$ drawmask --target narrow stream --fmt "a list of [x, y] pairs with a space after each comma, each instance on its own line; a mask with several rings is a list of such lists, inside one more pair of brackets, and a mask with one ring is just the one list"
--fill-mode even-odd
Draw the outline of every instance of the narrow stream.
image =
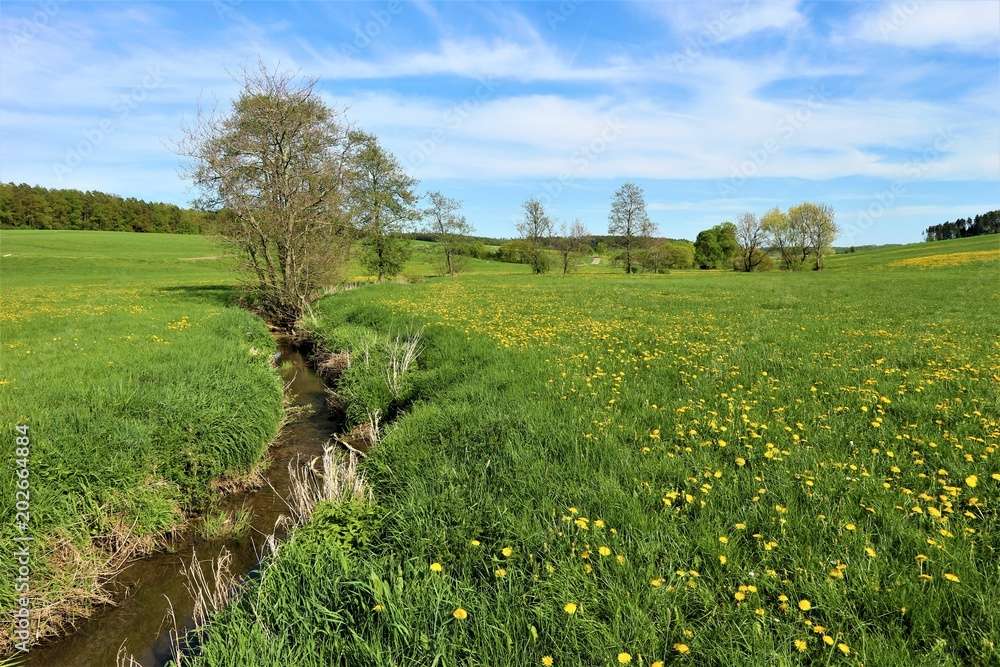
[[181, 571], [182, 562], [189, 563], [194, 552], [202, 562], [216, 557], [223, 547], [232, 553], [231, 571], [241, 577], [254, 570], [266, 536], [272, 532], [278, 516], [287, 512], [283, 499], [288, 491], [288, 463], [298, 457], [309, 459], [322, 453], [323, 446], [340, 425], [327, 405], [324, 385], [289, 341], [278, 338], [278, 347], [281, 375], [288, 388], [286, 395], [291, 405], [308, 408], [286, 423], [275, 446], [269, 452], [271, 463], [264, 475], [270, 484], [225, 498], [219, 509], [232, 511], [244, 506], [252, 513], [251, 528], [242, 538], [204, 540], [190, 531], [177, 538], [170, 551], [153, 554], [129, 564], [110, 584], [116, 604], [98, 608], [90, 618], [80, 623], [72, 634], [32, 648], [24, 664], [37, 667], [114, 666], [119, 649], [122, 645], [145, 667], [159, 667], [171, 659], [168, 612], [170, 599], [182, 630], [192, 627], [193, 602], [185, 586], [185, 579]]

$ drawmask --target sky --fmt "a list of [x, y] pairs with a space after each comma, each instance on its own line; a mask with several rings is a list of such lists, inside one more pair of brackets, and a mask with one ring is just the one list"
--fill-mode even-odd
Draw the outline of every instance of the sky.
[[580, 219], [592, 233], [605, 233], [611, 193], [626, 180], [642, 186], [659, 236], [693, 239], [700, 230], [748, 211], [759, 213], [809, 200], [832, 204], [841, 230], [838, 245], [917, 241], [927, 225], [1000, 208], [1000, 1], [815, 2], [800, 0], [653, 3], [547, 2], [496, 4], [447, 2], [267, 3], [244, 0], [155, 3], [4, 2], [0, 14], [0, 180], [95, 190], [186, 205], [195, 197], [174, 147], [200, 109], [225, 110], [238, 93], [240, 71], [262, 64], [319, 80], [318, 89], [350, 124], [378, 135], [425, 192], [436, 189], [463, 201], [465, 215], [481, 235], [512, 237], [522, 201], [536, 196], [559, 223]]

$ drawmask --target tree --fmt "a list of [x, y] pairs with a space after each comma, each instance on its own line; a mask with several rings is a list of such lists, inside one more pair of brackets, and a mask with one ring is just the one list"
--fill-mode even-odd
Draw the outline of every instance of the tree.
[[544, 250], [544, 245], [552, 234], [553, 228], [553, 222], [547, 215], [541, 202], [535, 198], [531, 198], [523, 203], [523, 221], [517, 225], [517, 230], [530, 247], [530, 255], [527, 260], [535, 274], [545, 273], [549, 267], [549, 259]]
[[788, 218], [791, 225], [799, 230], [803, 238], [804, 258], [811, 254], [814, 259], [814, 270], [822, 270], [824, 256], [830, 252], [838, 231], [837, 227], [834, 221], [834, 210], [828, 205], [805, 202], [788, 210]]
[[625, 273], [633, 273], [632, 253], [637, 240], [650, 237], [655, 232], [655, 226], [648, 217], [642, 189], [633, 183], [625, 183], [614, 193], [611, 210], [609, 214], [609, 234], [622, 237], [625, 250], [624, 263]]
[[415, 207], [417, 199], [413, 192], [416, 181], [406, 174], [395, 158], [379, 144], [374, 136], [359, 133], [360, 146], [351, 171], [351, 213], [355, 227], [362, 237], [363, 263], [380, 281], [399, 274], [409, 254], [409, 244], [400, 236], [420, 214]]
[[225, 116], [200, 116], [196, 125], [185, 132], [180, 151], [190, 159], [190, 175], [200, 192], [199, 205], [210, 210], [225, 210], [227, 214], [223, 234], [233, 243], [254, 281], [253, 290], [263, 313], [278, 325], [291, 326], [320, 289], [344, 264], [350, 241], [345, 186], [356, 138], [314, 90], [315, 81], [297, 82], [291, 75], [271, 72], [262, 67], [257, 73], [244, 73], [240, 95]]
[[634, 261], [645, 271], [660, 273], [666, 273], [673, 269], [688, 269], [694, 266], [694, 246], [688, 241], [664, 241], [637, 253]]
[[734, 224], [727, 221], [699, 233], [694, 244], [695, 262], [701, 269], [716, 269], [726, 267], [731, 267], [733, 258], [739, 252], [739, 245], [736, 238], [736, 228]]
[[767, 211], [761, 219], [761, 225], [764, 232], [769, 238], [774, 248], [778, 250], [782, 263], [782, 267], [786, 270], [796, 270], [800, 268], [808, 256], [808, 249], [805, 232], [798, 220], [794, 220], [777, 208]]
[[430, 206], [423, 212], [429, 223], [429, 231], [434, 235], [443, 255], [446, 273], [453, 276], [457, 271], [457, 259], [462, 249], [460, 245], [462, 236], [471, 233], [472, 227], [459, 212], [461, 208], [461, 204], [458, 200], [449, 198], [438, 192], [429, 192], [427, 196], [430, 201]]
[[767, 242], [767, 235], [756, 215], [748, 212], [740, 215], [737, 219], [736, 226], [736, 236], [740, 250], [740, 260], [737, 266], [741, 270], [747, 272], [753, 271], [762, 264], [766, 255], [764, 248]]
[[572, 225], [566, 225], [564, 222], [560, 230], [560, 235], [556, 242], [557, 248], [560, 254], [562, 271], [564, 275], [570, 272], [573, 258], [583, 252], [588, 245], [587, 243], [589, 234], [581, 222], [577, 218]]

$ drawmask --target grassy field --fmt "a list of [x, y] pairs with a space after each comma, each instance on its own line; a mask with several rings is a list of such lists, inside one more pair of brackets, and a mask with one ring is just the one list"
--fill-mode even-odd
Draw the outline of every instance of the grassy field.
[[[5, 231], [0, 234], [0, 268], [2, 272], [0, 406], [5, 457], [14, 461], [16, 423], [29, 426], [31, 573], [34, 614], [42, 633], [55, 628], [67, 614], [86, 613], [103, 570], [130, 551], [150, 547], [150, 538], [183, 522], [186, 512], [207, 502], [210, 480], [225, 474], [241, 474], [258, 461], [275, 433], [281, 414], [282, 387], [268, 360], [275, 346], [262, 321], [228, 303], [234, 274], [213, 243], [201, 237], [101, 232]], [[0, 482], [5, 517], [0, 532], [0, 607], [8, 617], [14, 605], [15, 547], [15, 467], [9, 462]], [[5, 624], [0, 655], [8, 648], [10, 624]]]
[[[371, 411], [398, 415], [364, 464], [375, 502], [328, 505], [284, 546], [251, 591], [216, 619], [205, 635], [200, 665], [579, 665], [746, 664], [984, 665], [1000, 662], [1000, 567], [997, 504], [1000, 499], [1000, 312], [996, 237], [860, 253], [834, 258], [826, 272], [743, 274], [712, 272], [630, 277], [494, 275], [361, 288], [322, 300], [310, 328], [329, 350], [354, 349], [356, 362], [340, 380], [356, 421]], [[424, 351], [395, 398], [381, 379], [391, 339], [422, 324]], [[899, 262], [943, 253], [962, 256], [950, 262]]]

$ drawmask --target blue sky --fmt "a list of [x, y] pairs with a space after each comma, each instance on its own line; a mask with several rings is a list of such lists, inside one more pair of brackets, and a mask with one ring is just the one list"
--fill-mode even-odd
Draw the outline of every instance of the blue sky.
[[0, 9], [0, 180], [112, 192], [184, 204], [193, 197], [172, 148], [200, 106], [224, 108], [239, 90], [233, 74], [259, 62], [319, 78], [321, 91], [354, 125], [376, 133], [420, 182], [420, 192], [437, 188], [464, 201], [467, 216], [481, 234], [511, 236], [522, 200], [537, 195], [560, 222], [580, 218], [593, 233], [605, 232], [610, 193], [626, 179], [645, 188], [651, 216], [664, 236], [693, 238], [700, 229], [740, 214], [810, 199], [833, 204], [843, 231], [838, 244], [916, 241], [926, 225], [1000, 207], [1000, 1], [809, 2], [804, 0], [662, 3], [539, 2], [512, 4], [396, 2], [354, 4], [282, 3], [220, 0], [210, 3], [4, 3]]

